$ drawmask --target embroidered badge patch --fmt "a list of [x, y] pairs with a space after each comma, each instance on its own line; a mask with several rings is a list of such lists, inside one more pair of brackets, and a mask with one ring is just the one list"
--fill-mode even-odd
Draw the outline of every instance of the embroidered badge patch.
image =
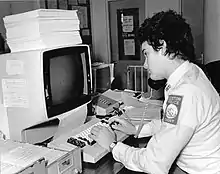
[[167, 104], [166, 106], [164, 118], [164, 122], [165, 122], [175, 125], [177, 124], [179, 113], [181, 106], [183, 96], [173, 95], [169, 95], [168, 99], [166, 104]]

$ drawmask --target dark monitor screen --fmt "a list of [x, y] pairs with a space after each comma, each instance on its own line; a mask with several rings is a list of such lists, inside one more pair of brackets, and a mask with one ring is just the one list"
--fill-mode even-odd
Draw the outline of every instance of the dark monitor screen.
[[89, 71], [88, 66], [89, 62], [88, 54], [88, 50], [86, 47], [82, 47], [78, 46], [78, 47], [63, 48], [55, 50], [51, 50], [44, 53], [44, 76], [45, 94], [47, 109], [47, 113], [49, 118], [63, 113], [75, 108], [86, 102], [86, 101], [90, 99], [88, 94], [89, 93], [85, 94], [85, 88], [87, 88], [91, 85], [88, 84], [90, 81], [88, 77], [89, 75]]
[[58, 105], [64, 103], [64, 102], [72, 99], [73, 98], [78, 98], [83, 92], [84, 84], [83, 71], [82, 62], [78, 55], [77, 54], [74, 54], [70, 55], [58, 56], [52, 59], [50, 59], [50, 79], [51, 99], [51, 104], [54, 105]]

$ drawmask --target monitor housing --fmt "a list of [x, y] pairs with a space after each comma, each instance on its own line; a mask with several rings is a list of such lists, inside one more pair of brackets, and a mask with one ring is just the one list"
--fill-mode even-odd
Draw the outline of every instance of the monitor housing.
[[7, 138], [15, 140], [27, 142], [35, 144], [47, 140], [47, 139], [55, 136], [59, 136], [66, 132], [79, 126], [84, 123], [87, 115], [87, 105], [90, 101], [90, 97], [92, 92], [92, 82], [91, 59], [89, 45], [80, 44], [82, 45], [72, 45], [43, 49], [11, 53], [0, 55], [0, 77], [1, 81], [0, 94], [2, 99], [0, 113], [3, 114], [3, 118], [0, 124], [0, 129], [5, 133]]

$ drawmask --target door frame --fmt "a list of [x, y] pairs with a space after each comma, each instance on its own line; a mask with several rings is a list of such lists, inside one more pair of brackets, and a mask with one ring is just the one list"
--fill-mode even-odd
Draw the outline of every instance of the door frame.
[[110, 20], [109, 14], [109, 10], [108, 3], [111, 1], [118, 1], [116, 0], [105, 0], [106, 18], [107, 19], [106, 22], [106, 28], [107, 32], [106, 30], [107, 36], [107, 48], [108, 58], [108, 62], [111, 63], [111, 49], [110, 34], [110, 25], [109, 18]]
[[[106, 21], [106, 25], [107, 41], [107, 50], [108, 58], [108, 62], [111, 63], [111, 49], [110, 34], [110, 23], [109, 8], [109, 2], [119, 1], [123, 1], [121, 0], [105, 0], [105, 9], [106, 15], [105, 13], [106, 17], [107, 20]], [[147, 0], [145, 0], [145, 17], [147, 14], [147, 12], [146, 8], [147, 4]]]
[[[111, 49], [110, 34], [110, 24], [109, 19], [110, 21], [109, 12], [109, 2], [116, 1], [121, 1], [119, 0], [105, 0], [105, 8], [106, 24], [106, 28], [107, 44], [107, 51], [108, 59], [108, 63], [111, 63]], [[146, 7], [145, 9], [145, 16], [147, 15], [146, 11]], [[145, 6], [146, 6], [147, 0], [145, 0]]]

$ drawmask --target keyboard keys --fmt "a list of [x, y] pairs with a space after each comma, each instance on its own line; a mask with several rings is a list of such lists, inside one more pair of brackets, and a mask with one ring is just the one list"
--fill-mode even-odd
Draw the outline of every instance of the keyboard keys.
[[86, 143], [77, 139], [76, 139], [72, 137], [70, 137], [67, 141], [67, 142], [76, 146], [82, 148], [87, 145], [86, 144]]
[[99, 125], [106, 126], [107, 128], [108, 124], [108, 121], [104, 120], [101, 120], [101, 121], [82, 131], [78, 134], [72, 137], [68, 138], [67, 142], [76, 146], [82, 148], [87, 145], [91, 146], [97, 142], [95, 141], [88, 136], [90, 133], [91, 129], [95, 126]]

